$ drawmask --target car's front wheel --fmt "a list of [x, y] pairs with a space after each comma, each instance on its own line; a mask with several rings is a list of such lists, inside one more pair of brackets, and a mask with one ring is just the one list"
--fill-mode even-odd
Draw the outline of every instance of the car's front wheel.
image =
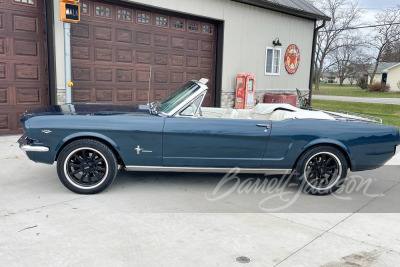
[[118, 167], [117, 160], [112, 150], [104, 144], [98, 141], [90, 139], [82, 139], [74, 141], [66, 146], [60, 153], [57, 162], [57, 167], [58, 175], [62, 183], [70, 190], [76, 193], [85, 194], [93, 194], [101, 192], [109, 186], [113, 181], [117, 173]]
[[297, 180], [304, 192], [315, 195], [326, 195], [334, 192], [339, 189], [347, 175], [348, 164], [346, 159], [342, 152], [336, 148], [331, 146], [317, 146], [305, 152], [299, 159], [295, 169], [297, 176]]

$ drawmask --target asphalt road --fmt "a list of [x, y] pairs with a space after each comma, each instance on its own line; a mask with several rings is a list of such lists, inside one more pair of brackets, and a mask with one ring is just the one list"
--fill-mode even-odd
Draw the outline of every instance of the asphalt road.
[[[264, 191], [246, 190], [246, 186], [260, 177], [238, 174], [241, 186], [235, 187], [237, 179], [223, 186], [224, 190], [216, 190], [222, 179], [221, 174], [162, 173], [121, 172], [108, 190], [98, 195], [77, 195], [67, 190], [58, 180], [55, 165], [37, 164], [28, 160], [16, 145], [17, 136], [0, 137], [0, 266], [219, 266], [242, 266], [235, 260], [241, 256], [249, 257], [250, 263], [245, 266], [395, 266], [400, 262], [400, 212], [400, 156], [393, 159], [388, 165], [377, 170], [359, 173], [350, 173], [344, 191], [334, 196], [317, 197], [298, 193], [294, 185], [282, 190], [272, 183], [275, 177], [268, 177], [269, 185]], [[371, 183], [357, 183], [358, 179]]]
[[344, 101], [349, 102], [356, 102], [369, 103], [390, 104], [400, 105], [400, 98], [384, 98], [356, 97], [340, 96], [320, 95], [313, 95], [312, 97], [313, 99], [326, 100]]

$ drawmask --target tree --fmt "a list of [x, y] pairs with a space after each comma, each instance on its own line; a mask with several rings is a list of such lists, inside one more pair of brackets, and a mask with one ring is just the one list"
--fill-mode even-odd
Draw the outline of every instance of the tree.
[[315, 3], [325, 14], [331, 17], [331, 21], [327, 22], [325, 26], [319, 31], [316, 50], [316, 59], [314, 64], [315, 74], [315, 89], [319, 90], [320, 77], [323, 72], [334, 64], [331, 62], [325, 66], [323, 65], [327, 60], [328, 55], [337, 50], [342, 44], [341, 39], [343, 38], [344, 32], [350, 27], [354, 27], [361, 13], [361, 9], [358, 2], [347, 0], [323, 0]]
[[375, 59], [374, 69], [370, 76], [370, 84], [372, 84], [377, 71], [378, 66], [382, 59], [385, 50], [389, 49], [391, 45], [394, 45], [395, 43], [400, 41], [400, 6], [396, 6], [398, 7], [394, 9], [388, 9], [376, 15], [377, 24], [383, 26], [377, 26], [375, 29], [371, 39], [369, 42], [369, 46], [377, 50], [377, 53]]
[[392, 43], [387, 46], [384, 51], [381, 60], [383, 62], [400, 62], [400, 42], [394, 42], [396, 43]]
[[333, 62], [335, 70], [339, 79], [340, 86], [342, 86], [345, 79], [351, 77], [351, 84], [353, 84], [356, 78], [357, 70], [355, 67], [358, 63], [357, 59], [359, 54], [361, 54], [360, 47], [363, 43], [360, 38], [356, 37], [353, 35], [344, 35], [344, 37], [337, 41], [336, 45], [335, 43], [336, 50], [332, 51], [331, 55], [329, 55], [330, 61]]

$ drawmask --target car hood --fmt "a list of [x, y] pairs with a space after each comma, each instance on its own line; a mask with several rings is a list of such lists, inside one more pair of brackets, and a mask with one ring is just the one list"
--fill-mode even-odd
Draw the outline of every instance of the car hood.
[[123, 115], [129, 115], [150, 116], [149, 107], [148, 105], [123, 105], [101, 104], [93, 104], [87, 103], [85, 104], [72, 104], [58, 105], [46, 106], [26, 111], [23, 116], [26, 117], [30, 117], [50, 115], [73, 115], [100, 116]]

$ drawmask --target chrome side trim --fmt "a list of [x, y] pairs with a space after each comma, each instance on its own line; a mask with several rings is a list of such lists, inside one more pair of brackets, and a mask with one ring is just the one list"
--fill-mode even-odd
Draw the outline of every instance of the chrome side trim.
[[[126, 170], [131, 171], [142, 171], [165, 172], [189, 172], [212, 173], [226, 173], [232, 170], [234, 168], [226, 168], [204, 167], [175, 167], [153, 166], [125, 166]], [[240, 173], [251, 173], [274, 174], [288, 174], [293, 170], [289, 169], [272, 169], [250, 168], [240, 168]]]
[[22, 145], [24, 146], [20, 146], [20, 149], [26, 152], [28, 151], [31, 152], [48, 152], [50, 148], [42, 146], [38, 146]]

